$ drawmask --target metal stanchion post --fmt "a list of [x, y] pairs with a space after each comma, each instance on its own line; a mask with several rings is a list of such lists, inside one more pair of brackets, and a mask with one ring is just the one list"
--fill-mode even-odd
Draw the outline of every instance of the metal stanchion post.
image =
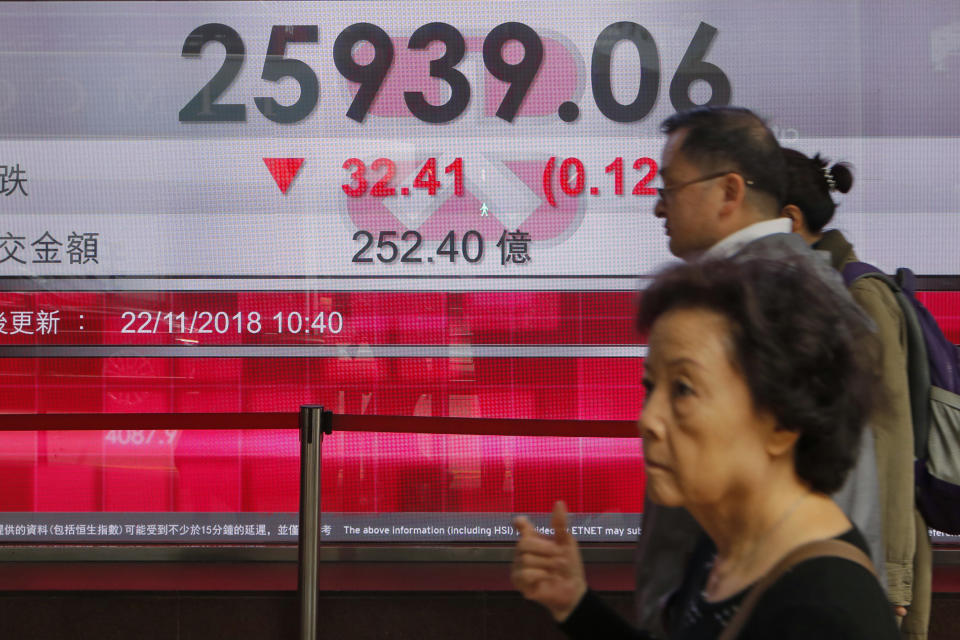
[[300, 410], [300, 493], [298, 555], [298, 588], [300, 595], [300, 640], [317, 640], [318, 559], [320, 531], [320, 458], [323, 435], [331, 433], [332, 412], [324, 411], [322, 406], [303, 405]]

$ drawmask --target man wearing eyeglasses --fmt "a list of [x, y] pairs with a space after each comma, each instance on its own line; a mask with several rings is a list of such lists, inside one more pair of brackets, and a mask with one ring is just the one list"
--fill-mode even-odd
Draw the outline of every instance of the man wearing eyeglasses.
[[[671, 253], [686, 261], [723, 258], [742, 259], [804, 260], [824, 284], [855, 305], [838, 273], [799, 236], [791, 233], [790, 220], [781, 216], [786, 190], [786, 169], [780, 145], [764, 122], [749, 110], [732, 107], [703, 107], [677, 113], [663, 122], [661, 129], [668, 137], [662, 153], [661, 172], [663, 184], [653, 213], [664, 222]], [[684, 509], [659, 507], [646, 499], [637, 566], [637, 604], [640, 628], [663, 635], [659, 613], [661, 600], [669, 596], [679, 585], [683, 568], [703, 532]], [[859, 458], [844, 487], [832, 497], [868, 540], [874, 562], [882, 576], [882, 528], [872, 433], [866, 429]]]
[[[730, 257], [752, 241], [776, 233], [790, 234], [791, 226], [780, 215], [786, 190], [786, 169], [780, 146], [762, 120], [746, 109], [724, 107], [695, 109], [678, 113], [666, 120], [661, 128], [669, 136], [662, 152], [661, 175], [664, 186], [658, 190], [660, 197], [654, 210], [657, 217], [664, 219], [670, 252], [687, 261], [705, 257]], [[810, 254], [790, 237], [788, 252]]]

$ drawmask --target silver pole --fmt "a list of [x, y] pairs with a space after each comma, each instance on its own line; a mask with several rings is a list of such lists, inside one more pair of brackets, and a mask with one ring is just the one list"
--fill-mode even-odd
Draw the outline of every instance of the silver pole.
[[320, 457], [323, 434], [330, 431], [329, 423], [332, 413], [324, 411], [322, 406], [305, 406], [300, 408], [300, 497], [298, 551], [298, 589], [300, 593], [300, 640], [317, 640], [318, 558], [319, 554], [320, 510]]

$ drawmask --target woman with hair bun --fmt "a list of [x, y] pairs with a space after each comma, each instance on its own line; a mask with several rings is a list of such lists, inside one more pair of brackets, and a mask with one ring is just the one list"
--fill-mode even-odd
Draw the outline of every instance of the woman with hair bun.
[[[874, 432], [884, 527], [886, 584], [889, 598], [902, 622], [902, 633], [905, 638], [926, 639], [930, 611], [931, 583], [931, 554], [927, 528], [915, 507], [913, 459], [914, 445], [907, 373], [906, 332], [905, 322], [896, 299], [886, 284], [874, 278], [861, 278], [850, 285], [850, 294], [875, 323], [881, 344], [880, 367], [883, 407], [872, 415], [870, 425]], [[792, 220], [793, 230], [816, 249], [827, 253], [833, 266], [841, 272], [847, 264], [859, 261], [852, 245], [838, 229], [823, 231], [832, 219], [837, 207], [831, 196], [832, 192], [848, 193], [854, 182], [850, 164], [841, 162], [832, 165], [817, 153], [812, 159], [794, 149], [784, 149], [788, 177], [787, 204], [782, 214]]]
[[[823, 229], [832, 218], [838, 205], [832, 200], [830, 193], [834, 191], [846, 194], [853, 185], [853, 174], [849, 163], [841, 162], [828, 167], [829, 162], [818, 154], [811, 158], [798, 151], [784, 148], [783, 153], [787, 164], [788, 188], [786, 200], [787, 204], [782, 213], [793, 220], [793, 230], [813, 244], [824, 237]], [[828, 233], [839, 234], [838, 230]]]

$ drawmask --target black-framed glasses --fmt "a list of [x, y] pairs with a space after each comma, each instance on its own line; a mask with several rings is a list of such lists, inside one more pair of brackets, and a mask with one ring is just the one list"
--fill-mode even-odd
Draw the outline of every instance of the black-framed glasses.
[[717, 172], [705, 175], [695, 179], [666, 187], [661, 187], [657, 188], [658, 195], [661, 200], [665, 200], [668, 193], [677, 191], [693, 184], [706, 181], [727, 175], [731, 173], [735, 173], [744, 177], [745, 184], [748, 186], [754, 186], [754, 181], [743, 176], [738, 171], [726, 170], [725, 171]]

